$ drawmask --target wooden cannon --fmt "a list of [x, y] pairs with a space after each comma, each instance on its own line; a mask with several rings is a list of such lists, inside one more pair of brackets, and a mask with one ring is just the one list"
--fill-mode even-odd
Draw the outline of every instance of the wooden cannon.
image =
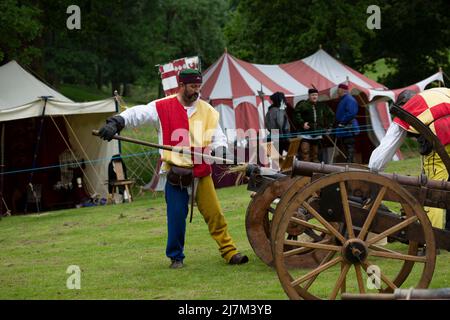
[[[294, 160], [291, 177], [281, 174], [262, 174], [258, 167], [249, 168], [249, 190], [259, 190], [251, 201], [247, 214], [247, 235], [256, 253], [264, 262], [275, 267], [284, 290], [291, 299], [314, 299], [322, 297], [334, 298], [350, 289], [366, 294], [367, 280], [363, 281], [363, 271], [372, 282], [377, 292], [388, 293], [400, 288], [403, 282], [418, 289], [427, 288], [431, 281], [436, 261], [436, 248], [450, 250], [450, 232], [432, 227], [422, 206], [445, 208], [450, 207], [450, 182], [429, 180], [423, 177], [414, 177], [372, 172], [362, 166], [358, 168], [344, 165], [327, 165]], [[320, 285], [317, 294], [312, 286], [315, 280], [334, 266], [341, 266], [328, 292]], [[250, 221], [257, 213], [262, 219], [258, 227]], [[413, 271], [418, 281], [412, 284], [406, 280]], [[389, 238], [389, 248], [377, 243], [384, 238]], [[419, 255], [420, 246], [426, 246], [425, 256]], [[354, 268], [354, 275], [350, 275], [349, 270]], [[352, 279], [355, 284], [347, 285]], [[268, 218], [273, 213], [272, 219]]]
[[[272, 222], [277, 223], [280, 221], [274, 217], [276, 212], [281, 212], [291, 197], [295, 194], [296, 190], [311, 182], [311, 178], [302, 176], [292, 177], [290, 175], [292, 171], [287, 171], [280, 173], [265, 169], [254, 165], [247, 166], [247, 175], [250, 179], [248, 185], [248, 190], [253, 191], [252, 198], [248, 206], [245, 219], [247, 236], [248, 240], [256, 254], [263, 262], [272, 267], [274, 266], [274, 261], [271, 246], [271, 228]], [[284, 262], [291, 268], [310, 268], [318, 265], [321, 257], [323, 253], [317, 251], [309, 250], [300, 255], [293, 255]], [[321, 241], [323, 237], [328, 237], [324, 234], [318, 235], [309, 228], [300, 228], [292, 225], [287, 236], [291, 239], [297, 239], [300, 234], [304, 234], [317, 241]], [[351, 164], [351, 168], [368, 169], [365, 165]], [[300, 211], [298, 214], [306, 221], [311, 218], [310, 214], [304, 217]], [[335, 164], [339, 166], [348, 166], [348, 164]]]
[[[275, 268], [283, 288], [290, 299], [336, 299], [339, 294], [388, 294], [400, 289], [402, 285], [422, 290], [429, 286], [435, 269], [437, 248], [450, 250], [450, 232], [432, 227], [423, 206], [450, 209], [450, 182], [427, 180], [425, 176], [415, 177], [373, 172], [361, 165], [328, 165], [294, 160], [291, 172], [279, 173], [255, 166], [249, 166], [247, 172], [249, 179], [248, 189], [256, 192], [247, 209], [246, 226], [248, 238], [256, 254], [267, 264]], [[413, 116], [400, 107], [393, 105], [391, 113], [410, 123], [424, 138], [430, 142], [450, 173], [450, 158], [435, 135]], [[389, 244], [384, 246], [379, 242], [385, 239]], [[419, 253], [420, 247], [425, 247], [424, 255]]]

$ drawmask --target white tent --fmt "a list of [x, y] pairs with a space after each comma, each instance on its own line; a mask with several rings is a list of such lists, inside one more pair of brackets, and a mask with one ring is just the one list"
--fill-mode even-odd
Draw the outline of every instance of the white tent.
[[[46, 174], [42, 188], [57, 190], [56, 185], [59, 181], [62, 154], [64, 150], [65, 156], [64, 163], [72, 163], [70, 167], [79, 167], [82, 172], [83, 182], [88, 195], [99, 194], [102, 198], [107, 196], [108, 163], [112, 156], [119, 153], [119, 144], [115, 142], [107, 143], [91, 135], [92, 130], [101, 127], [105, 122], [106, 118], [116, 112], [116, 105], [113, 98], [92, 102], [76, 103], [46, 85], [24, 69], [14, 60], [0, 67], [0, 129], [4, 136], [2, 137], [4, 154], [2, 158], [5, 165], [3, 168], [4, 194], [9, 193], [10, 198], [6, 200], [7, 204], [14, 201], [14, 188], [21, 188], [16, 183], [19, 175], [28, 177], [34, 171], [33, 175]], [[19, 163], [15, 157], [21, 152], [28, 158], [23, 164]], [[30, 156], [34, 155], [36, 150], [37, 156], [35, 168], [31, 166]], [[45, 193], [42, 189], [42, 202], [45, 203]], [[56, 204], [63, 201], [54, 196]], [[84, 159], [84, 167], [78, 164]], [[43, 157], [48, 162], [42, 161]], [[48, 203], [51, 210], [52, 204]]]

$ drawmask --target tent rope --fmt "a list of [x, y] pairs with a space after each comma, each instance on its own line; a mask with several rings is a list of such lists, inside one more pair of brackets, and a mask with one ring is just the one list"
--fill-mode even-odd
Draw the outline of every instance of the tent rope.
[[[95, 167], [90, 160], [88, 155], [85, 149], [79, 140], [71, 125], [70, 124], [65, 115], [63, 115], [63, 119], [65, 120], [66, 125], [70, 130], [80, 148], [82, 152], [84, 157], [86, 157], [86, 158], [91, 165], [92, 169], [94, 172], [99, 182], [101, 179], [100, 175], [98, 171]], [[93, 191], [95, 192], [95, 188]]]
[[[131, 172], [131, 176], [135, 179], [140, 180], [145, 185], [145, 181], [141, 178], [145, 170], [148, 170], [153, 176], [157, 173], [155, 169], [152, 165], [152, 159], [145, 151], [144, 146], [140, 145], [139, 148], [144, 154], [145, 160], [141, 161], [132, 157], [133, 165], [139, 169], [134, 170], [129, 166]], [[119, 104], [120, 110], [126, 110], [128, 107], [121, 95], [116, 95], [116, 100]], [[134, 128], [134, 129], [130, 131], [136, 133], [140, 130], [138, 128]], [[128, 144], [127, 143], [123, 143], [122, 146], [127, 148]]]
[[[72, 163], [65, 164], [61, 165], [62, 164], [48, 166], [38, 167], [19, 170], [9, 171], [4, 172], [0, 174], [1, 175], [6, 175], [22, 173], [34, 171], [47, 170], [61, 168], [65, 166], [70, 165], [76, 164], [76, 162], [72, 162]], [[88, 161], [84, 161], [78, 162], [81, 164], [99, 162], [108, 162], [112, 159], [108, 158], [99, 158], [92, 160]], [[143, 155], [142, 153], [138, 153], [134, 154], [122, 156], [122, 158], [124, 158], [139, 157]], [[146, 153], [150, 154], [159, 155], [158, 151], [149, 151]]]
[[[145, 147], [140, 146], [140, 148], [142, 152], [143, 153], [146, 161], [139, 162], [138, 160], [133, 158], [134, 164], [138, 163], [137, 164], [137, 167], [144, 167], [144, 169], [153, 170], [153, 168], [151, 165], [151, 159], [150, 157], [144, 148]], [[126, 143], [123, 143], [122, 146], [127, 146], [130, 144]]]
[[[124, 100], [123, 100], [122, 96], [118, 95], [116, 97], [119, 104], [120, 109], [122, 110], [126, 110], [128, 107]], [[146, 167], [154, 174], [155, 172], [153, 166], [151, 166], [151, 161], [152, 159], [146, 155], [145, 155], [147, 161], [144, 161], [144, 166], [148, 164], [150, 164], [150, 168]], [[141, 151], [145, 151], [144, 147], [140, 145], [139, 148], [140, 146]], [[138, 162], [138, 167], [141, 167], [142, 163], [140, 163], [137, 161], [135, 162]], [[134, 131], [136, 132], [140, 131], [136, 128], [134, 128]]]
[[[450, 82], [450, 79], [448, 75], [444, 72], [442, 70], [442, 73], [446, 79], [447, 78]], [[443, 79], [443, 83], [445, 87], [445, 82]]]
[[50, 117], [59, 133], [63, 140], [75, 161], [78, 166], [82, 172], [89, 186], [88, 186], [91, 190], [91, 194], [94, 193], [95, 193], [95, 188], [94, 188], [92, 183], [88, 177], [85, 171], [82, 167], [75, 154], [70, 146], [68, 142], [62, 133], [53, 116], [51, 114]]

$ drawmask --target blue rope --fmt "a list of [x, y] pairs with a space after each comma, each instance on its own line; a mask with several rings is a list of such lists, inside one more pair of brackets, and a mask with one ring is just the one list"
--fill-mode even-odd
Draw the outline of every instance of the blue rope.
[[[272, 135], [271, 138], [291, 138], [300, 136], [305, 135], [318, 136], [327, 134], [328, 135], [333, 135], [337, 133], [338, 132], [343, 132], [345, 129], [345, 133], [369, 132], [371, 132], [375, 131], [373, 130], [371, 125], [361, 125], [360, 127], [359, 125], [359, 130], [349, 129], [339, 128], [335, 128], [327, 130], [323, 129], [314, 131], [300, 132], [291, 133], [276, 135]], [[256, 139], [249, 139], [250, 141], [255, 140], [259, 140], [255, 138]]]
[[[62, 168], [62, 167], [78, 165], [85, 164], [93, 164], [97, 163], [108, 162], [114, 159], [123, 159], [137, 157], [159, 155], [159, 151], [156, 150], [152, 151], [122, 155], [116, 157], [108, 158], [100, 158], [93, 160], [89, 160], [48, 166], [17, 170], [0, 173], [0, 175], [8, 175], [31, 172], [41, 171]], [[278, 138], [290, 138], [297, 137], [302, 135], [306, 135], [317, 136], [326, 134], [331, 135], [335, 134], [337, 130], [342, 128], [334, 128], [330, 130], [320, 130], [304, 132], [298, 133], [300, 132], [285, 134], [277, 135], [273, 135], [270, 137], [271, 139]], [[373, 132], [371, 125], [361, 125], [359, 130], [345, 130], [349, 133], [358, 132]], [[267, 138], [262, 138], [258, 139], [257, 138], [253, 139], [249, 139], [249, 141], [259, 140], [263, 141]]]
[[113, 159], [128, 158], [159, 154], [159, 151], [150, 151], [148, 152], [138, 153], [134, 154], [124, 155], [108, 158], [101, 158], [93, 160], [82, 161], [74, 162], [63, 164], [41, 167], [32, 168], [28, 169], [17, 170], [0, 173], [0, 175], [5, 175], [22, 173], [40, 171], [60, 168], [70, 166], [86, 164], [91, 164], [104, 162], [108, 162]]

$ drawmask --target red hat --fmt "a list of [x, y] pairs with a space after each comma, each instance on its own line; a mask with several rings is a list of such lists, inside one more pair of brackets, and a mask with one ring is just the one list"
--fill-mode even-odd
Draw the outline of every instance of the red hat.
[[348, 90], [348, 85], [347, 85], [343, 83], [342, 83], [338, 85], [338, 88], [346, 90]]

